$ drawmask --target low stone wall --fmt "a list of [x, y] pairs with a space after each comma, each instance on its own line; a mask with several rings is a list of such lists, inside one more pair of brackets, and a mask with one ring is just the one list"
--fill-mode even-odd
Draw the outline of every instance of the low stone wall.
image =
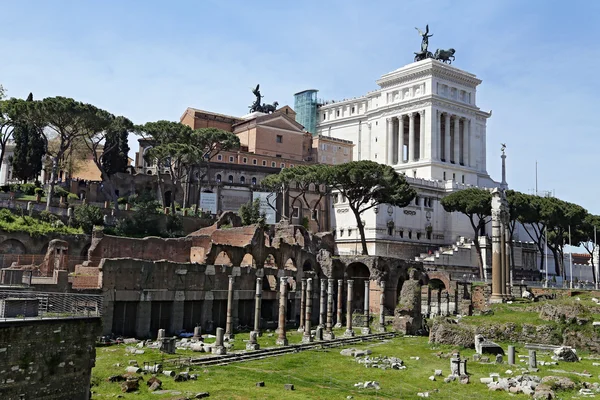
[[0, 323], [0, 399], [7, 400], [36, 399], [41, 400], [86, 400], [90, 398], [90, 386], [91, 370], [95, 363], [95, 337], [100, 334], [101, 318], [77, 318], [75, 319], [27, 319]]

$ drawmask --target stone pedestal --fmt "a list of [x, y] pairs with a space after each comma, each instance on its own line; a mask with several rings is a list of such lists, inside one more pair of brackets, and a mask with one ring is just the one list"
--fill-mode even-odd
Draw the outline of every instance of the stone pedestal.
[[160, 341], [166, 336], [165, 333], [165, 329], [159, 329], [157, 335], [157, 341], [161, 342]]
[[192, 338], [193, 340], [202, 341], [203, 339], [201, 335], [201, 328], [200, 326], [196, 326], [194, 329], [194, 334]]
[[306, 278], [302, 278], [301, 283], [301, 291], [300, 312], [300, 319], [299, 323], [298, 332], [303, 332], [304, 330], [305, 321], [306, 295]]
[[249, 340], [246, 344], [246, 350], [259, 350], [260, 346], [257, 341], [258, 336], [259, 336], [257, 331], [251, 331], [249, 335]]
[[309, 278], [306, 283], [306, 303], [305, 314], [304, 329], [302, 341], [304, 343], [308, 343], [312, 342], [311, 329], [311, 323], [312, 311], [311, 313], [312, 305], [312, 285], [313, 279]]
[[341, 328], [343, 325], [342, 319], [343, 307], [343, 279], [339, 279], [338, 282], [337, 304], [337, 311], [335, 328]]
[[331, 340], [335, 338], [333, 330], [332, 331], [333, 325], [333, 309], [334, 301], [333, 297], [334, 293], [334, 285], [335, 279], [328, 279], [327, 306], [326, 327], [324, 335], [324, 339]]
[[233, 301], [233, 287], [234, 279], [233, 275], [229, 275], [228, 293], [227, 306], [226, 323], [226, 327], [224, 335], [224, 339], [227, 340], [234, 337], [232, 329], [232, 323]]
[[224, 340], [224, 329], [220, 327], [216, 328], [216, 337], [212, 352], [217, 355], [222, 355], [226, 354], [226, 349], [223, 344]]
[[286, 328], [285, 324], [286, 320], [286, 314], [287, 292], [287, 278], [283, 276], [280, 280], [280, 288], [279, 311], [279, 316], [278, 337], [276, 341], [276, 345], [288, 345], [288, 340], [286, 336]]
[[343, 336], [350, 337], [356, 336], [353, 330], [352, 323], [352, 308], [353, 286], [353, 280], [347, 280], [347, 307], [346, 314], [347, 312], [346, 319], [346, 330]]

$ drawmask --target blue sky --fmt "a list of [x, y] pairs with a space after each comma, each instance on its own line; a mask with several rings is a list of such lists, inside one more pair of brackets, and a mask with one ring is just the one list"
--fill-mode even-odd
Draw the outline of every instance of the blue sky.
[[600, 55], [598, 19], [600, 2], [585, 0], [557, 1], [468, 0], [368, 1], [333, 0], [319, 1], [233, 1], [219, 0], [175, 1], [23, 1], [3, 2], [0, 26], [0, 81], [10, 96], [25, 97], [31, 90], [36, 98], [60, 95], [95, 104], [117, 115], [125, 115], [137, 123], [162, 119], [177, 120], [188, 106], [234, 115], [245, 115], [253, 98], [250, 89], [259, 82], [266, 101], [293, 105], [293, 93], [309, 88], [320, 89], [320, 98], [335, 99], [359, 96], [377, 88], [375, 79], [412, 61], [414, 51], [419, 50], [420, 38], [414, 28], [431, 25], [430, 48], [456, 48], [456, 67], [475, 73], [483, 82], [477, 95], [480, 108], [494, 111], [488, 123], [488, 170], [495, 179], [500, 179], [500, 142], [507, 143], [509, 186], [525, 192], [535, 188], [535, 160], [539, 162], [539, 190], [554, 190], [557, 197], [580, 204], [592, 212], [600, 215], [600, 188], [593, 177], [599, 142], [597, 101], [600, 90], [598, 71]]

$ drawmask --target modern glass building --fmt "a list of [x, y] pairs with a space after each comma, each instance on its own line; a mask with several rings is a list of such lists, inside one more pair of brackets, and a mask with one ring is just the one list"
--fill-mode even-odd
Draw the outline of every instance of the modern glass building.
[[308, 89], [294, 94], [294, 110], [296, 113], [296, 121], [305, 127], [305, 129], [313, 135], [316, 135], [317, 113], [317, 108], [318, 104], [317, 95], [318, 90], [314, 89]]

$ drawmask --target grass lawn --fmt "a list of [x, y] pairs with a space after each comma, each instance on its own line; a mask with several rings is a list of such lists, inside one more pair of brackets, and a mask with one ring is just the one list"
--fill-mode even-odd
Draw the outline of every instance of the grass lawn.
[[[459, 349], [450, 346], [430, 345], [426, 337], [398, 337], [388, 341], [367, 342], [355, 345], [323, 350], [314, 350], [254, 361], [192, 369], [199, 377], [197, 381], [174, 382], [173, 378], [160, 375], [164, 390], [173, 390], [181, 392], [180, 396], [192, 396], [199, 392], [210, 392], [210, 399], [346, 399], [348, 395], [356, 399], [407, 399], [418, 398], [416, 393], [430, 391], [429, 397], [436, 399], [507, 399], [516, 396], [503, 392], [490, 392], [484, 384], [479, 383], [479, 378], [488, 376], [494, 371], [505, 377], [505, 371], [509, 369], [519, 373], [519, 366], [475, 363], [471, 361], [474, 349]], [[93, 370], [93, 399], [113, 398], [120, 394], [126, 399], [160, 399], [177, 398], [177, 393], [153, 394], [148, 392], [146, 384], [142, 382], [138, 393], [121, 393], [119, 383], [109, 383], [106, 379], [112, 375], [124, 373], [129, 360], [136, 359], [142, 368], [144, 362], [165, 362], [166, 358], [158, 350], [146, 349], [145, 354], [138, 356], [129, 355], [125, 351], [126, 345], [98, 348], [96, 366]], [[385, 370], [366, 368], [351, 357], [340, 356], [340, 350], [347, 347], [370, 348], [373, 352], [372, 356], [391, 356], [401, 358], [408, 367], [404, 370]], [[598, 382], [597, 367], [592, 366], [592, 361], [586, 357], [579, 363], [561, 363], [557, 366], [540, 366], [539, 376], [551, 375], [566, 376], [577, 382], [581, 381]], [[471, 383], [463, 386], [457, 382], [444, 383], [442, 377], [433, 382], [427, 379], [438, 369], [442, 369], [444, 377], [449, 374], [449, 358], [440, 358], [436, 354], [440, 352], [448, 354], [455, 350], [460, 350], [461, 356], [469, 358], [468, 371], [471, 375]], [[374, 380], [380, 383], [381, 390], [355, 388], [354, 383]], [[273, 346], [277, 335], [264, 334], [259, 340], [262, 348]], [[579, 372], [586, 370], [595, 375], [586, 379], [570, 373], [551, 372], [551, 368]], [[245, 348], [244, 340], [248, 334], [237, 334], [235, 340], [236, 348]], [[205, 354], [177, 350], [177, 357], [199, 357]], [[294, 331], [287, 334], [290, 343], [299, 342], [302, 334]], [[567, 392], [557, 392], [558, 398], [571, 398], [577, 391]], [[550, 354], [538, 353], [538, 361], [550, 361]], [[295, 391], [286, 391], [283, 387], [287, 383], [295, 384]], [[517, 354], [528, 354], [517, 342]], [[265, 381], [265, 387], [255, 387], [258, 381]], [[520, 393], [517, 397], [530, 398]], [[146, 381], [152, 375], [144, 375]], [[519, 361], [520, 366], [528, 365]], [[410, 359], [416, 356], [421, 359]]]

